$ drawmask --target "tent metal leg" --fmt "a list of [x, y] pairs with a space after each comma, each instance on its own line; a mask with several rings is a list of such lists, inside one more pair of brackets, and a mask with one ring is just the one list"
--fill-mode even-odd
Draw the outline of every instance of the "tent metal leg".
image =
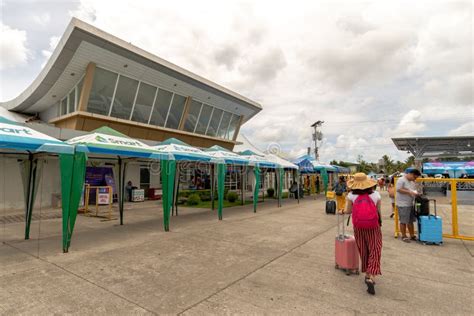
[[244, 176], [245, 167], [243, 166], [241, 166], [240, 170], [240, 174], [241, 192], [241, 205], [244, 205], [245, 203], [245, 189], [244, 182], [245, 174]]
[[38, 160], [34, 158], [32, 154], [29, 154], [28, 163], [27, 167], [28, 171], [26, 187], [25, 212], [25, 240], [28, 240], [29, 238], [33, 208], [34, 207], [36, 192], [36, 182], [37, 174]]
[[215, 210], [215, 165], [213, 164], [212, 163], [210, 167], [211, 173], [210, 171], [211, 183], [211, 209], [214, 210]]

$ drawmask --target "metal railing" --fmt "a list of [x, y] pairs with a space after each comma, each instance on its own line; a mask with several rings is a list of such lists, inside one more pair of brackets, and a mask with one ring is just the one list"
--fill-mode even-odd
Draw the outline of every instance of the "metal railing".
[[[451, 190], [451, 222], [452, 230], [451, 234], [443, 234], [443, 237], [447, 238], [451, 238], [465, 240], [474, 241], [474, 236], [459, 235], [458, 210], [458, 201], [457, 192], [458, 184], [464, 183], [467, 184], [474, 184], [474, 179], [465, 179], [427, 178], [419, 178], [415, 181], [418, 183], [423, 183], [427, 182], [436, 183], [449, 183]], [[395, 230], [394, 237], [398, 238], [400, 231], [398, 213], [398, 209], [396, 203], [396, 195], [397, 193], [395, 189], [395, 209], [394, 207]], [[395, 180], [395, 187], [398, 179], [397, 177]]]

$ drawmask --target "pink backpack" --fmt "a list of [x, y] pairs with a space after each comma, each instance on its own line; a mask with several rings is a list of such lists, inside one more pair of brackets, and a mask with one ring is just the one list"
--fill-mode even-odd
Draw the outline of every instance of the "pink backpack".
[[352, 211], [352, 222], [354, 227], [357, 228], [366, 229], [375, 228], [379, 226], [379, 216], [377, 210], [377, 208], [375, 204], [368, 194], [362, 194], [357, 197], [353, 204]]

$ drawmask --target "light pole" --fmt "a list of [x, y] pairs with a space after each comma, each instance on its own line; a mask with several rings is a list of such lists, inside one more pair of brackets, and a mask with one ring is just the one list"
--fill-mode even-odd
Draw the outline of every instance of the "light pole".
[[321, 131], [318, 131], [318, 127], [319, 127], [325, 122], [323, 121], [317, 121], [310, 126], [314, 128], [314, 132], [312, 135], [315, 145], [315, 157], [316, 161], [319, 161], [318, 142], [318, 140], [321, 141], [323, 135]]

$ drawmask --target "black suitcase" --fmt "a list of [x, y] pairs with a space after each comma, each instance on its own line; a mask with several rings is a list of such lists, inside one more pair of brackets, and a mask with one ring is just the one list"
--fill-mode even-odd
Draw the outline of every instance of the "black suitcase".
[[326, 214], [335, 214], [336, 212], [336, 201], [332, 200], [327, 200], [326, 203]]

